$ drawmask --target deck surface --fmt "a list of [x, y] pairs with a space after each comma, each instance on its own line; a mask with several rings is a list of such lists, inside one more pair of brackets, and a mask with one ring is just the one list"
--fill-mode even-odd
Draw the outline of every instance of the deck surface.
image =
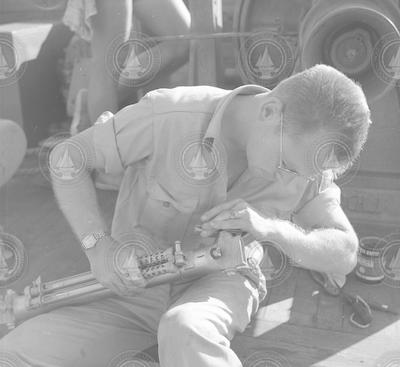
[[[325, 295], [305, 270], [295, 268], [282, 284], [271, 289], [249, 328], [242, 334], [235, 337], [232, 346], [246, 366], [253, 367], [273, 366], [277, 367], [296, 366], [366, 366], [394, 367], [399, 365], [400, 355], [400, 317], [376, 311], [371, 326], [366, 329], [359, 329], [349, 323], [350, 309], [341, 298]], [[29, 262], [26, 273], [12, 288], [19, 291], [40, 274], [44, 280], [50, 280], [88, 270], [88, 263], [62, 214], [57, 207], [51, 188], [42, 176], [37, 174], [28, 176], [17, 175], [7, 185], [0, 189], [0, 223], [6, 232], [16, 235], [27, 247]], [[351, 275], [345, 287], [348, 292], [356, 292], [367, 299], [400, 306], [400, 289], [392, 288], [382, 284], [373, 286], [363, 284]], [[99, 191], [100, 204], [110, 221], [116, 193], [105, 191]]]

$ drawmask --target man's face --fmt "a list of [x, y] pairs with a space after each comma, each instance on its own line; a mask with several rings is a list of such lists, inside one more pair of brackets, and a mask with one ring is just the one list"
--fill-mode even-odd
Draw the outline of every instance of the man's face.
[[279, 170], [287, 176], [299, 177], [309, 181], [317, 179], [323, 171], [337, 167], [338, 163], [335, 158], [334, 151], [335, 141], [325, 144], [321, 144], [321, 142], [329, 141], [329, 134], [324, 131], [320, 131], [313, 133], [305, 133], [301, 135], [291, 136], [285, 130], [281, 135], [280, 124], [276, 123], [268, 124], [264, 124], [260, 123], [251, 136], [248, 146], [248, 152], [249, 167], [255, 168], [269, 177], [273, 177]]
[[302, 177], [315, 177], [320, 172], [314, 164], [314, 157], [316, 153], [316, 143], [319, 134], [305, 133], [304, 135], [292, 136], [284, 132], [282, 140], [282, 149], [281, 158], [283, 167]]
[[281, 160], [284, 167], [298, 176], [311, 180], [316, 180], [324, 171], [336, 169], [340, 168], [341, 166], [336, 158], [335, 152], [339, 149], [343, 150], [345, 154], [350, 152], [338, 135], [328, 133], [323, 130], [312, 133], [308, 133], [298, 136], [291, 136], [287, 134], [283, 134]]
[[326, 170], [339, 168], [338, 162], [335, 158], [335, 151], [339, 148], [347, 152], [351, 151], [342, 143], [344, 137], [339, 134], [335, 134], [329, 133], [323, 129], [319, 129], [316, 131], [309, 131], [296, 135], [289, 134], [284, 117], [284, 106], [281, 100], [269, 94], [261, 106], [260, 111], [250, 133], [247, 145], [247, 156], [249, 168], [260, 173], [267, 178], [272, 179], [279, 172], [287, 176], [302, 178], [308, 181], [317, 179]]

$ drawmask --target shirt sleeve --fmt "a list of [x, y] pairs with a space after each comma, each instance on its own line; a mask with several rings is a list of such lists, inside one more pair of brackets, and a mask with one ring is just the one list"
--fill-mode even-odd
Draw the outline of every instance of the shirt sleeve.
[[104, 168], [106, 173], [115, 174], [119, 174], [123, 172], [127, 166], [131, 165], [150, 155], [153, 149], [153, 114], [152, 103], [149, 96], [145, 95], [138, 103], [126, 107], [114, 115], [111, 115], [104, 123], [96, 123], [94, 126], [94, 141], [96, 160], [99, 166]]

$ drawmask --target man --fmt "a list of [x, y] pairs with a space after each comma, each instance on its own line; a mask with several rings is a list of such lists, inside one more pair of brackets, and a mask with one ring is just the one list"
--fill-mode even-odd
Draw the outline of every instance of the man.
[[[27, 321], [4, 339], [1, 346], [36, 366], [108, 366], [115, 357], [128, 350], [143, 350], [158, 342], [161, 367], [241, 366], [241, 362], [230, 348], [230, 342], [236, 333], [244, 331], [259, 306], [259, 293], [255, 284], [240, 274], [213, 273], [191, 283], [167, 284], [147, 289], [132, 299], [125, 296], [136, 293], [138, 285], [121, 278], [113, 267], [107, 267], [111, 254], [124, 240], [124, 235], [140, 227], [152, 234], [152, 238], [163, 247], [181, 239], [184, 250], [194, 248], [201, 242], [213, 241], [211, 236], [220, 230], [239, 229], [247, 232], [260, 241], [272, 241], [303, 267], [340, 276], [349, 273], [356, 265], [357, 237], [339, 204], [340, 190], [332, 181], [333, 176], [348, 167], [359, 154], [366, 139], [371, 115], [361, 88], [345, 76], [331, 67], [320, 65], [288, 78], [271, 91], [259, 86], [243, 86], [231, 91], [206, 86], [156, 90], [150, 93], [137, 104], [127, 107], [108, 120], [85, 131], [55, 149], [50, 159], [54, 172], [54, 189], [62, 209], [84, 247], [93, 272], [99, 281], [116, 292], [119, 296], [77, 307], [66, 307]], [[124, 172], [110, 235], [98, 207], [91, 173], [94, 169], [117, 175]], [[201, 237], [193, 229], [201, 223]], [[63, 161], [69, 172], [60, 171]]]

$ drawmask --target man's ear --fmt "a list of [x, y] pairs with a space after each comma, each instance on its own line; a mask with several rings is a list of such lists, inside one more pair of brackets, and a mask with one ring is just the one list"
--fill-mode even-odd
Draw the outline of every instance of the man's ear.
[[270, 96], [272, 97], [267, 97], [264, 103], [262, 103], [260, 111], [260, 115], [259, 117], [261, 121], [266, 121], [271, 122], [280, 121], [280, 116], [282, 112], [283, 106], [283, 105], [280, 99]]

